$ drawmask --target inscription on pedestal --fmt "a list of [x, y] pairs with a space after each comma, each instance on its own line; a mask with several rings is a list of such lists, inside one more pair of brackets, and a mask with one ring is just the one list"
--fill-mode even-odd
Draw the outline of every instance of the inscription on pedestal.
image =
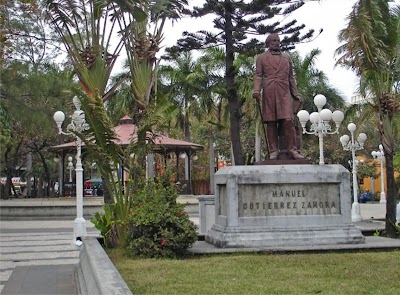
[[239, 217], [272, 216], [303, 215], [322, 215], [341, 214], [340, 207], [339, 184], [320, 184], [316, 185], [310, 184], [253, 184], [239, 185], [238, 204]]

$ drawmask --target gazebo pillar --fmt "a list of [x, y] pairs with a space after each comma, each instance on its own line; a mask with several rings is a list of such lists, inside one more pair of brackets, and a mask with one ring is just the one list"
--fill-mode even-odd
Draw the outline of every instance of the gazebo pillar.
[[192, 188], [191, 171], [191, 153], [189, 149], [187, 153], [186, 151], [187, 159], [187, 167], [185, 167], [187, 170], [187, 179], [189, 183], [189, 191], [190, 195], [192, 192]]
[[179, 151], [177, 150], [175, 151], [176, 157], [176, 172], [177, 170], [176, 179], [177, 181], [180, 180], [179, 175]]

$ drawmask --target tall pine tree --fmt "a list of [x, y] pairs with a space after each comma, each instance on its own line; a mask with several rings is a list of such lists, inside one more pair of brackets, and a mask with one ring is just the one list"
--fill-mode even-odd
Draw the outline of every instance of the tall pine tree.
[[239, 97], [235, 80], [237, 72], [234, 66], [234, 59], [238, 52], [252, 56], [263, 51], [265, 38], [257, 39], [253, 36], [262, 36], [277, 31], [281, 36], [283, 50], [294, 49], [294, 44], [311, 38], [315, 31], [311, 30], [303, 34], [304, 25], [298, 25], [296, 20], [288, 21], [278, 21], [292, 12], [304, 5], [306, 1], [288, 0], [253, 0], [246, 3], [242, 0], [237, 1], [231, 0], [206, 0], [202, 7], [194, 7], [188, 14], [194, 18], [200, 18], [210, 14], [215, 16], [213, 23], [214, 31], [201, 30], [195, 33], [183, 32], [183, 38], [179, 39], [177, 45], [167, 49], [168, 54], [173, 55], [179, 52], [219, 46], [223, 46], [226, 52], [225, 69], [226, 97], [229, 103], [230, 123], [230, 133], [235, 163], [237, 165], [244, 165], [244, 160], [240, 138], [240, 131], [242, 114], [241, 110], [245, 97]]

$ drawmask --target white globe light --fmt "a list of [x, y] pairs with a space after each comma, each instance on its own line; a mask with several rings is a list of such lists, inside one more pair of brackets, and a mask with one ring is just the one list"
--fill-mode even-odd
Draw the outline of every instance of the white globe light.
[[62, 123], [65, 119], [65, 114], [61, 111], [56, 111], [53, 116], [53, 120], [54, 119], [56, 123], [58, 123], [62, 124]]
[[302, 110], [298, 112], [297, 115], [301, 123], [302, 122], [304, 123], [308, 121], [310, 116], [308, 112], [306, 110]]
[[332, 112], [328, 109], [323, 109], [322, 111], [321, 109], [320, 115], [321, 119], [326, 122], [329, 122], [331, 120], [332, 116]]
[[340, 141], [342, 145], [346, 145], [349, 141], [350, 139], [348, 135], [344, 135], [340, 137]]
[[312, 123], [318, 123], [320, 119], [320, 116], [318, 112], [314, 112], [310, 114], [310, 118], [309, 118]]
[[317, 94], [314, 98], [314, 103], [319, 109], [323, 107], [326, 103], [326, 101], [327, 101], [325, 96], [321, 94]]
[[353, 133], [354, 133], [356, 129], [356, 125], [354, 123], [350, 123], [347, 127], [350, 132]]
[[364, 143], [366, 141], [367, 137], [365, 133], [360, 133], [358, 137], [358, 141], [361, 143]]
[[339, 123], [339, 124], [344, 120], [344, 116], [343, 112], [342, 112], [338, 110], [334, 111], [332, 115], [332, 119], [335, 123]]

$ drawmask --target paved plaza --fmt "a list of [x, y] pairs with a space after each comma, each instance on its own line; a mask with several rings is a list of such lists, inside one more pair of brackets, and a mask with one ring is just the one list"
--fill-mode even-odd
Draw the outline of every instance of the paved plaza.
[[[79, 247], [73, 243], [73, 221], [52, 221], [1, 221], [0, 232], [0, 286], [1, 294], [76, 294], [76, 288], [73, 276], [73, 270], [75, 266], [79, 261]], [[97, 236], [99, 233], [90, 222], [87, 222], [87, 229], [88, 235], [93, 235]]]
[[[2, 220], [0, 227], [0, 288], [1, 294], [77, 294], [76, 283], [73, 274], [74, 267], [79, 261], [79, 247], [73, 243], [73, 220], [48, 220], [18, 221]], [[372, 231], [384, 228], [385, 204], [361, 204], [361, 214], [365, 221], [355, 224], [359, 229]], [[100, 235], [91, 222], [87, 220], [87, 235], [96, 236]], [[191, 220], [198, 225], [198, 215], [191, 213]], [[18, 200], [11, 200], [7, 203], [20, 201]], [[187, 203], [194, 202], [191, 198]], [[67, 200], [62, 202], [74, 202]]]

